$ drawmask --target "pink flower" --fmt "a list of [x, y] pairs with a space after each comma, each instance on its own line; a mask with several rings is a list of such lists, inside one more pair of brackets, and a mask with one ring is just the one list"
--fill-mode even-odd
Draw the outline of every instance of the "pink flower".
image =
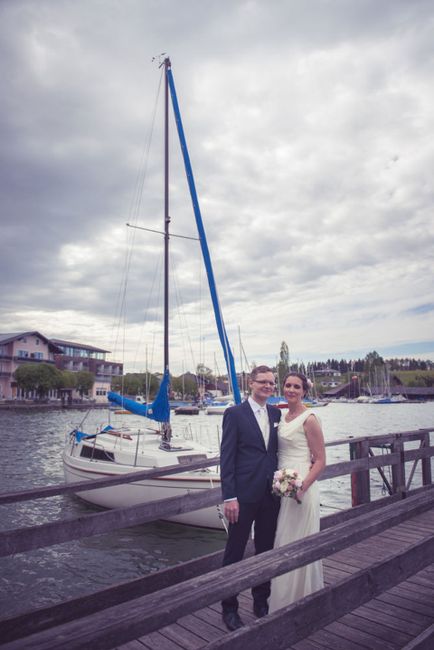
[[278, 496], [294, 498], [298, 504], [302, 502], [298, 499], [297, 494], [298, 490], [302, 487], [302, 481], [297, 470], [283, 468], [276, 471], [273, 476], [272, 493]]

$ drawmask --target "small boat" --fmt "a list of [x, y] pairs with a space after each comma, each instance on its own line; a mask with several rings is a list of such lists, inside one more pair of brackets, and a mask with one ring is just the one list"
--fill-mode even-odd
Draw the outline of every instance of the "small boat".
[[329, 404], [329, 400], [321, 400], [313, 399], [311, 400], [303, 400], [303, 404], [308, 408], [316, 408], [325, 407]]
[[175, 416], [176, 415], [197, 415], [201, 412], [198, 406], [190, 405], [186, 405], [184, 406], [179, 406], [174, 409]]
[[404, 396], [400, 395], [393, 395], [391, 396], [374, 396], [368, 399], [368, 403], [373, 404], [389, 404], [404, 403], [408, 401]]
[[[309, 399], [305, 398], [302, 402], [306, 408], [318, 408], [327, 406], [329, 404], [329, 400], [325, 400]], [[272, 397], [267, 400], [268, 403], [281, 409], [288, 409], [288, 404], [284, 397], [278, 397]]]
[[228, 407], [234, 405], [234, 403], [231, 399], [231, 401], [225, 402], [212, 402], [206, 407], [205, 412], [208, 415], [222, 415]]
[[[108, 393], [109, 400], [124, 409], [145, 417], [143, 429], [106, 426], [96, 433], [87, 433], [76, 429], [68, 434], [63, 454], [65, 481], [69, 483], [86, 480], [91, 481], [104, 476], [117, 476], [150, 468], [162, 468], [176, 464], [182, 466], [195, 461], [215, 457], [215, 452], [189, 439], [172, 436], [169, 396], [170, 381], [169, 364], [169, 285], [168, 262], [170, 237], [178, 236], [169, 232], [169, 184], [168, 171], [169, 93], [176, 122], [198, 233], [220, 340], [235, 402], [239, 403], [241, 398], [236, 376], [234, 360], [224, 324], [215, 282], [186, 142], [172, 73], [170, 59], [166, 57], [160, 67], [164, 65], [165, 109], [164, 132], [165, 136], [164, 231], [164, 303], [164, 373], [156, 398], [151, 404], [143, 404], [113, 392]], [[111, 487], [88, 491], [80, 491], [79, 496], [89, 502], [108, 508], [124, 507], [216, 487], [221, 483], [217, 466], [202, 470], [186, 471], [178, 474]], [[222, 524], [218, 508], [214, 507], [167, 518], [171, 521], [209, 528], [221, 528]]]

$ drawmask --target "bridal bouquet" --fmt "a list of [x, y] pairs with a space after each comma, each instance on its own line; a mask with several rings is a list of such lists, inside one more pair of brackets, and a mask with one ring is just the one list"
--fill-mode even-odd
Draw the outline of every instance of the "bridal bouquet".
[[300, 499], [298, 499], [297, 494], [298, 490], [302, 487], [303, 482], [299, 474], [296, 470], [283, 468], [278, 470], [274, 473], [272, 487], [272, 493], [280, 497], [287, 497], [294, 498], [298, 504], [302, 503]]

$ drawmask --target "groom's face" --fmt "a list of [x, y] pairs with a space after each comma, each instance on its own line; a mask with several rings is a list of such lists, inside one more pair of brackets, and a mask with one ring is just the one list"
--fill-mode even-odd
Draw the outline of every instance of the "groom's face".
[[250, 385], [252, 398], [257, 402], [264, 405], [268, 398], [272, 395], [274, 391], [275, 383], [274, 376], [272, 372], [265, 372], [263, 373], [259, 373], [255, 378], [251, 380]]

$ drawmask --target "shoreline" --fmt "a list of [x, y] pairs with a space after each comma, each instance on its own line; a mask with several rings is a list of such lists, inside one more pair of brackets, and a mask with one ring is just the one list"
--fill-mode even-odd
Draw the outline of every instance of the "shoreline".
[[104, 403], [74, 403], [70, 404], [34, 402], [0, 402], [0, 412], [3, 410], [7, 411], [14, 410], [20, 411], [51, 410], [57, 410], [61, 411], [68, 410], [83, 410], [104, 409], [108, 408], [108, 404]]

